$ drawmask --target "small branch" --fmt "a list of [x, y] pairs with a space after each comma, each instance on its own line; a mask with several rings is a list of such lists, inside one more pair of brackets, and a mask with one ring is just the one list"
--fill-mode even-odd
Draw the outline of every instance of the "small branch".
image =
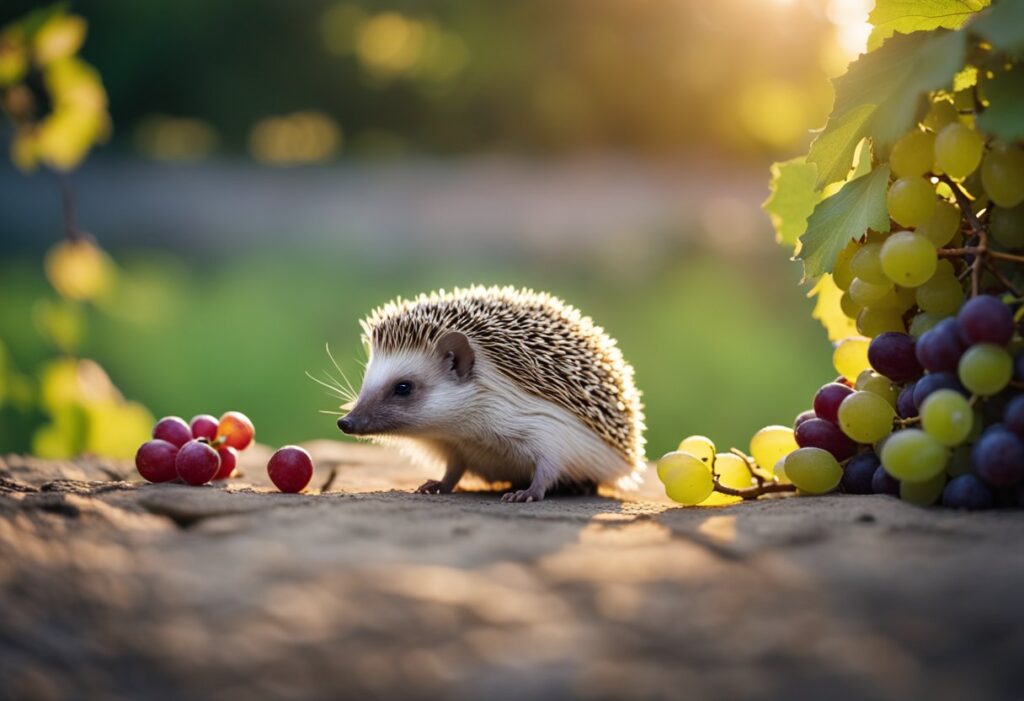
[[989, 250], [988, 255], [992, 258], [1005, 261], [1019, 263], [1024, 263], [1024, 256]]
[[327, 492], [333, 484], [337, 476], [338, 472], [337, 465], [333, 465], [328, 476], [321, 486], [320, 491], [321, 494]]
[[960, 186], [946, 175], [939, 175], [939, 179], [947, 184], [950, 188], [963, 214], [971, 228], [973, 235], [979, 238], [979, 245], [985, 247], [985, 231], [984, 227], [972, 209], [970, 200]]
[[786, 484], [775, 481], [769, 482], [743, 489], [735, 489], [723, 486], [715, 478], [714, 483], [715, 491], [731, 496], [736, 496], [746, 500], [753, 500], [764, 494], [773, 493], [780, 493], [795, 492], [797, 488], [792, 484]]
[[985, 267], [998, 279], [1000, 283], [1016, 297], [1020, 297], [1021, 294], [1017, 287], [1004, 275], [992, 261], [986, 259], [984, 262]]

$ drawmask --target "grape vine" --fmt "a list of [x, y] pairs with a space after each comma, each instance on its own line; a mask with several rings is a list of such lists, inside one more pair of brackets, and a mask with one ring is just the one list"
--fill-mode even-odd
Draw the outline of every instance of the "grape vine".
[[814, 312], [835, 345], [833, 363], [840, 377], [824, 385], [792, 426], [769, 426], [753, 436], [749, 456], [739, 450], [718, 454], [709, 438], [692, 435], [657, 463], [668, 497], [684, 505], [716, 505], [783, 492], [889, 494], [915, 504], [974, 509], [1024, 505], [1024, 100], [1024, 0], [879, 0], [869, 16], [874, 26], [868, 48], [834, 83], [835, 97], [832, 113], [805, 156], [773, 165], [770, 196], [764, 205], [781, 244], [792, 247], [816, 298]]

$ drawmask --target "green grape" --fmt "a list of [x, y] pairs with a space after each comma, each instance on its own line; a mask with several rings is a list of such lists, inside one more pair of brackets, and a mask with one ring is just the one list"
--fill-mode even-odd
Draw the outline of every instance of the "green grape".
[[1013, 363], [1010, 354], [1004, 347], [989, 343], [980, 343], [972, 346], [961, 356], [958, 367], [958, 375], [963, 385], [971, 392], [983, 396], [988, 396], [996, 394], [1006, 387], [1012, 377]]
[[911, 428], [894, 432], [886, 441], [879, 454], [883, 466], [888, 473], [901, 481], [916, 482], [926, 481], [941, 473], [945, 468], [948, 457], [947, 449], [931, 436], [922, 430]]
[[[915, 315], [911, 321], [909, 327], [908, 332], [916, 339], [939, 322], [944, 317], [942, 316], [926, 312]], [[919, 290], [922, 288], [916, 288]]]
[[916, 233], [925, 237], [929, 240], [938, 248], [945, 246], [950, 242], [959, 229], [961, 217], [959, 208], [952, 203], [942, 200], [937, 203], [935, 209], [930, 217], [916, 228]]
[[860, 247], [853, 256], [850, 263], [850, 268], [855, 277], [875, 285], [888, 285], [889, 281], [882, 269], [880, 258], [882, 243], [870, 242]]
[[1000, 207], [1012, 208], [1024, 201], [1024, 150], [999, 143], [993, 146], [984, 157], [981, 166], [981, 181], [985, 191], [993, 203]]
[[897, 285], [894, 289], [894, 293], [895, 303], [894, 308], [902, 313], [908, 311], [916, 305], [916, 295], [915, 288], [910, 288]]
[[885, 332], [904, 332], [905, 328], [900, 311], [890, 306], [870, 306], [861, 308], [856, 317], [856, 326], [858, 333], [873, 338]]
[[935, 133], [914, 129], [895, 143], [891, 151], [889, 161], [893, 174], [899, 178], [920, 176], [930, 171], [934, 157], [933, 153]]
[[848, 290], [853, 278], [853, 274], [850, 268], [850, 262], [861, 244], [851, 240], [838, 254], [832, 271], [833, 281], [840, 290]]
[[971, 461], [971, 445], [965, 444], [955, 448], [950, 455], [946, 468], [946, 472], [950, 477], [954, 477], [971, 472], [973, 469]]
[[798, 449], [787, 456], [784, 463], [784, 471], [789, 480], [801, 491], [812, 494], [824, 494], [836, 488], [842, 478], [843, 470], [832, 454], [820, 448], [807, 447]]
[[838, 412], [839, 426], [847, 436], [858, 443], [869, 444], [879, 440], [891, 432], [895, 412], [893, 406], [880, 395], [866, 391], [857, 391], [847, 396], [841, 403]]
[[884, 285], [876, 285], [855, 277], [850, 283], [848, 291], [852, 300], [857, 304], [862, 307], [871, 305], [885, 299], [892, 289], [891, 282]]
[[908, 231], [903, 231], [891, 235], [882, 246], [881, 261], [884, 272], [893, 281], [905, 287], [918, 287], [931, 278], [936, 269], [938, 261], [935, 248], [927, 238]]
[[687, 453], [697, 458], [710, 465], [713, 463], [716, 450], [715, 444], [707, 437], [700, 435], [693, 435], [683, 439], [677, 447], [677, 451]]
[[786, 458], [784, 457], [777, 461], [773, 470], [774, 477], [779, 483], [786, 484], [792, 484], [785, 472], [785, 462]]
[[940, 389], [929, 394], [919, 409], [923, 429], [942, 444], [951, 447], [961, 444], [970, 434], [974, 420], [974, 412], [969, 402], [960, 392], [950, 389]]
[[961, 284], [952, 273], [945, 273], [940, 269], [927, 282], [916, 288], [916, 303], [924, 311], [937, 317], [943, 317], [955, 314], [963, 303], [964, 293]]
[[935, 190], [929, 181], [921, 177], [898, 178], [888, 189], [886, 200], [890, 217], [902, 226], [915, 227], [925, 222], [932, 214], [937, 202]]
[[848, 318], [852, 319], [856, 318], [861, 308], [850, 296], [848, 292], [843, 292], [840, 298], [840, 307], [842, 311]]
[[952, 102], [948, 99], [942, 98], [933, 103], [923, 121], [925, 126], [935, 132], [937, 132], [947, 125], [958, 121], [959, 116], [957, 111]]
[[662, 457], [657, 466], [657, 472], [665, 487], [667, 496], [678, 503], [686, 505], [695, 505], [703, 501], [710, 495], [714, 488], [711, 467], [697, 458], [687, 453], [671, 452]]
[[860, 391], [871, 392], [880, 396], [888, 402], [893, 407], [895, 407], [898, 395], [898, 390], [889, 378], [882, 375], [872, 370], [868, 370], [861, 373], [858, 377], [855, 383], [855, 388]]
[[1024, 247], [1024, 203], [1011, 209], [996, 207], [991, 210], [989, 221], [989, 232], [994, 240], [1003, 246], [1010, 248]]
[[935, 165], [952, 178], [961, 179], [965, 178], [977, 168], [981, 159], [984, 145], [982, 139], [975, 131], [957, 121], [947, 125], [938, 132], [935, 142]]
[[930, 479], [920, 482], [904, 481], [900, 483], [900, 497], [903, 501], [920, 506], [929, 506], [935, 504], [940, 498], [946, 483], [946, 476], [945, 472], [941, 472]]
[[855, 381], [860, 372], [871, 367], [867, 355], [869, 341], [864, 338], [848, 338], [840, 342], [834, 350], [832, 360], [835, 371], [851, 382]]
[[[745, 461], [733, 453], [720, 453], [715, 456], [713, 472], [721, 485], [734, 489], [743, 489], [748, 488], [752, 485], [753, 479], [750, 471]], [[715, 506], [735, 503], [742, 501], [741, 497], [729, 495], [715, 491], [699, 503], [703, 506]]]
[[756, 432], [750, 441], [750, 453], [759, 467], [766, 471], [770, 471], [779, 459], [798, 448], [794, 435], [793, 428], [775, 425], [763, 428]]

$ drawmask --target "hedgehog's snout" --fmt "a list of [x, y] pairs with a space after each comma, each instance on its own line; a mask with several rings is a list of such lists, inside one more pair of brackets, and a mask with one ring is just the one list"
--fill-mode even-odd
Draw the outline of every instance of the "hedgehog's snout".
[[366, 431], [366, 422], [351, 413], [347, 415], [339, 418], [337, 422], [339, 429], [346, 434], [351, 435], [358, 435]]

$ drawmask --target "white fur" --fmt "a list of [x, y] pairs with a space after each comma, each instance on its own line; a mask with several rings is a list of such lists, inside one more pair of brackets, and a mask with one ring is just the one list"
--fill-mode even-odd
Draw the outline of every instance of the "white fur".
[[555, 468], [559, 480], [614, 484], [623, 488], [635, 487], [646, 464], [640, 455], [629, 462], [577, 418], [561, 407], [524, 391], [497, 371], [484, 354], [477, 352], [472, 377], [464, 382], [456, 381], [437, 356], [421, 353], [407, 353], [385, 356], [373, 355], [367, 368], [361, 393], [373, 393], [407, 376], [426, 378], [424, 386], [415, 390], [427, 392], [423, 402], [410, 418], [413, 426], [399, 435], [374, 437], [378, 441], [396, 445], [416, 460], [444, 466], [454, 455], [463, 458], [467, 470], [491, 482], [509, 481], [517, 485], [531, 482], [537, 462], [543, 459]]

